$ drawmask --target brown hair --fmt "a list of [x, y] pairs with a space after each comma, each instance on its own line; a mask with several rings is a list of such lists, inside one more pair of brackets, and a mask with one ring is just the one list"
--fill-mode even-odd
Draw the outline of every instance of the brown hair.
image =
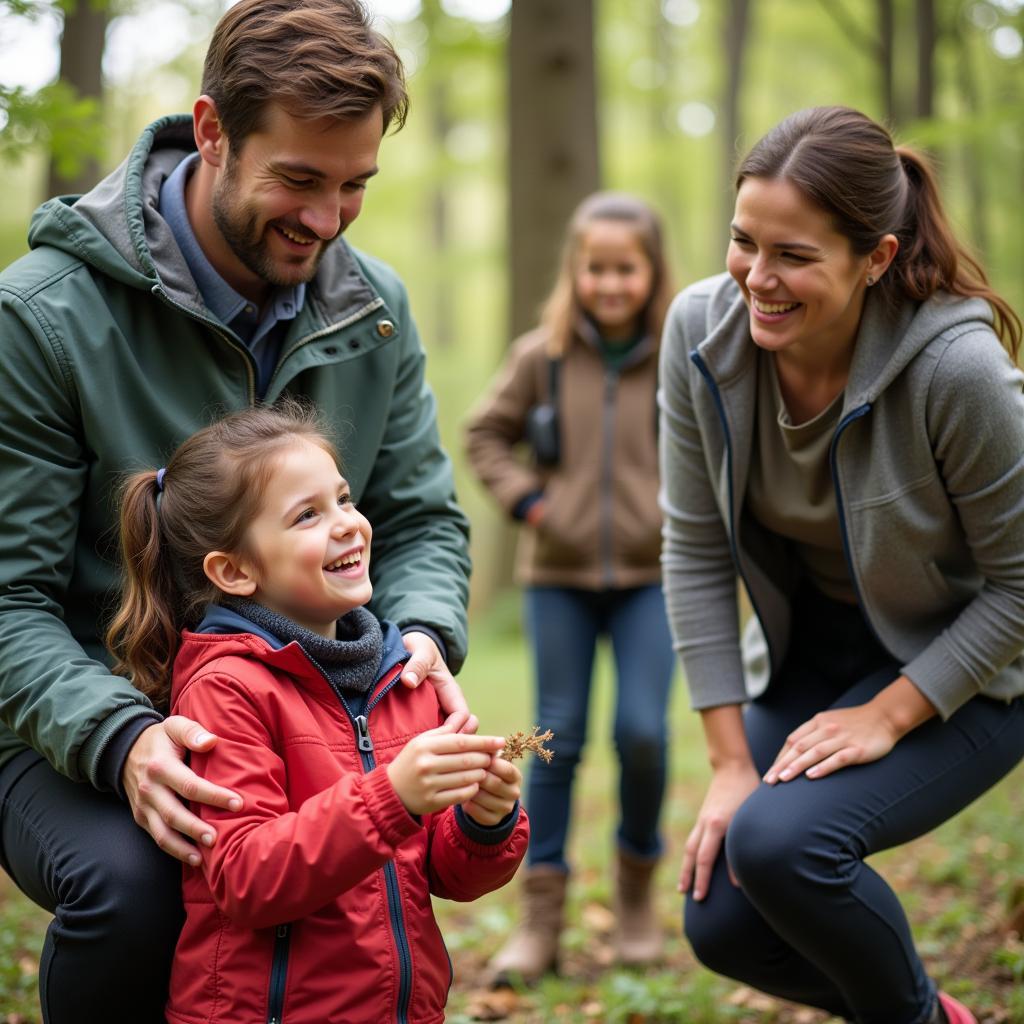
[[633, 227], [638, 241], [652, 266], [653, 276], [651, 295], [642, 314], [644, 333], [659, 341], [667, 309], [672, 297], [672, 286], [665, 253], [664, 234], [660, 217], [648, 204], [629, 194], [614, 192], [598, 192], [587, 197], [575, 209], [568, 226], [556, 282], [542, 308], [541, 323], [547, 329], [549, 352], [555, 358], [564, 354], [576, 330], [576, 326], [583, 314], [574, 285], [577, 256], [586, 230], [596, 221], [613, 221], [625, 223]]
[[956, 239], [942, 204], [935, 176], [925, 156], [907, 147], [895, 146], [889, 131], [862, 113], [842, 106], [808, 108], [790, 115], [755, 144], [738, 168], [735, 183], [737, 190], [747, 177], [788, 180], [832, 217], [836, 230], [848, 239], [856, 256], [870, 254], [884, 235], [893, 233], [900, 243], [896, 256], [877, 286], [892, 295], [923, 301], [940, 290], [959, 296], [984, 298], [993, 310], [996, 331], [1015, 360], [1021, 343], [1022, 324], [1012, 307], [992, 289], [978, 260]]
[[204, 573], [203, 560], [210, 551], [246, 552], [246, 529], [259, 510], [262, 495], [279, 451], [302, 438], [338, 457], [314, 408], [288, 398], [274, 406], [257, 407], [226, 416], [193, 435], [178, 448], [163, 471], [147, 470], [130, 475], [121, 487], [120, 536], [123, 571], [120, 604], [106, 635], [106, 643], [115, 659], [114, 672], [130, 677], [134, 685], [158, 703], [165, 703], [169, 692], [171, 667], [180, 642], [180, 629], [196, 626], [210, 602], [220, 593]]
[[358, 120], [380, 106], [385, 131], [393, 120], [399, 129], [404, 123], [409, 103], [402, 64], [392, 45], [371, 26], [367, 11], [359, 0], [243, 0], [228, 9], [216, 26], [205, 60], [201, 90], [214, 100], [223, 130], [237, 149], [252, 132], [260, 129], [265, 108], [269, 103], [279, 104], [291, 115], [310, 120], [326, 116], [343, 121]]

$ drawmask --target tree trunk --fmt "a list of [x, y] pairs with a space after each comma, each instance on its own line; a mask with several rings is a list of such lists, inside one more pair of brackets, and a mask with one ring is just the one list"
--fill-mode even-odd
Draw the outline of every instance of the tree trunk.
[[[107, 5], [90, 0], [74, 0], [68, 6], [65, 15], [60, 47], [60, 79], [72, 86], [79, 97], [92, 97], [98, 101], [102, 99], [102, 60], [109, 17]], [[83, 193], [89, 189], [99, 180], [101, 170], [97, 158], [88, 158], [74, 177], [64, 178], [51, 158], [48, 179], [48, 195]]]
[[[723, 184], [719, 198], [722, 214], [719, 219], [721, 224], [726, 225], [731, 222], [734, 200], [731, 185], [739, 152], [742, 132], [739, 108], [742, 80], [743, 59], [749, 24], [749, 0], [729, 0], [726, 9], [723, 38], [725, 58], [725, 83], [722, 101], [722, 149]], [[722, 241], [721, 252], [724, 259], [726, 242]], [[727, 237], [723, 230], [721, 238]]]
[[935, 75], [934, 64], [937, 31], [934, 0], [915, 0], [915, 21], [917, 44], [917, 81], [915, 115], [920, 119], [930, 119], [934, 112]]
[[536, 323], [538, 307], [553, 284], [561, 238], [572, 210], [583, 197], [600, 186], [594, 47], [594, 16], [592, 0], [516, 0], [511, 9], [508, 60], [509, 147], [508, 152], [509, 181], [508, 242], [511, 273], [509, 314], [510, 340]]
[[895, 127], [899, 121], [899, 113], [897, 108], [894, 72], [895, 24], [893, 0], [878, 0], [878, 57], [883, 108], [885, 112], [887, 122], [890, 127]]

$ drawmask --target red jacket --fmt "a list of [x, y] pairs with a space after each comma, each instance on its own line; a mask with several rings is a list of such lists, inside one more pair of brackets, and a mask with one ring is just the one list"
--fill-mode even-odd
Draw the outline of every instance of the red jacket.
[[174, 668], [173, 710], [201, 722], [220, 738], [208, 754], [191, 754], [191, 766], [205, 778], [240, 793], [245, 804], [239, 813], [198, 806], [200, 814], [216, 826], [218, 837], [213, 849], [202, 849], [202, 867], [184, 869], [185, 924], [175, 954], [167, 1019], [174, 1024], [365, 1024], [441, 1022], [452, 977], [450, 961], [431, 908], [430, 894], [467, 902], [508, 882], [528, 847], [528, 822], [522, 809], [509, 838], [489, 845], [469, 837], [473, 825], [452, 809], [417, 820], [405, 809], [383, 769], [414, 735], [438, 725], [442, 717], [431, 685], [410, 690], [397, 681], [402, 664], [393, 664], [375, 686], [364, 715], [354, 720], [329, 682], [295, 642], [277, 649], [259, 635], [186, 634]]

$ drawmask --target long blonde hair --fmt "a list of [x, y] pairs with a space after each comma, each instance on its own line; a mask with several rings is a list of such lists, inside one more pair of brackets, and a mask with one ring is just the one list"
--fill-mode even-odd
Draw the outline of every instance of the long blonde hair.
[[650, 206], [638, 198], [625, 193], [604, 191], [591, 194], [578, 205], [569, 222], [563, 247], [559, 271], [553, 288], [542, 307], [541, 322], [547, 331], [549, 355], [558, 358], [566, 352], [583, 312], [575, 288], [576, 263], [585, 231], [597, 221], [613, 221], [628, 224], [635, 230], [636, 238], [652, 266], [653, 274], [651, 294], [642, 314], [643, 331], [658, 343], [669, 303], [672, 297], [672, 288], [665, 250], [661, 218]]

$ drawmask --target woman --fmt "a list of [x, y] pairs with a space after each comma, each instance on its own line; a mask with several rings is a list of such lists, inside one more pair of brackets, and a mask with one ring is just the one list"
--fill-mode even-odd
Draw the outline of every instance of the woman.
[[[962, 809], [1011, 770], [1024, 754], [1024, 403], [1021, 374], [998, 339], [1016, 356], [1022, 324], [953, 237], [926, 162], [856, 110], [834, 107], [800, 111], [759, 141], [739, 167], [727, 274], [691, 286], [669, 313], [661, 361], [666, 594], [671, 626], [684, 663], [693, 706], [701, 711], [712, 770], [711, 784], [685, 848], [679, 887], [687, 893], [685, 932], [707, 966], [763, 990], [865, 1024], [965, 1024], [975, 1017], [927, 978], [896, 895], [863, 861], [868, 855], [923, 834]], [[748, 704], [738, 638], [736, 577], [745, 585], [768, 651], [768, 687]]]

